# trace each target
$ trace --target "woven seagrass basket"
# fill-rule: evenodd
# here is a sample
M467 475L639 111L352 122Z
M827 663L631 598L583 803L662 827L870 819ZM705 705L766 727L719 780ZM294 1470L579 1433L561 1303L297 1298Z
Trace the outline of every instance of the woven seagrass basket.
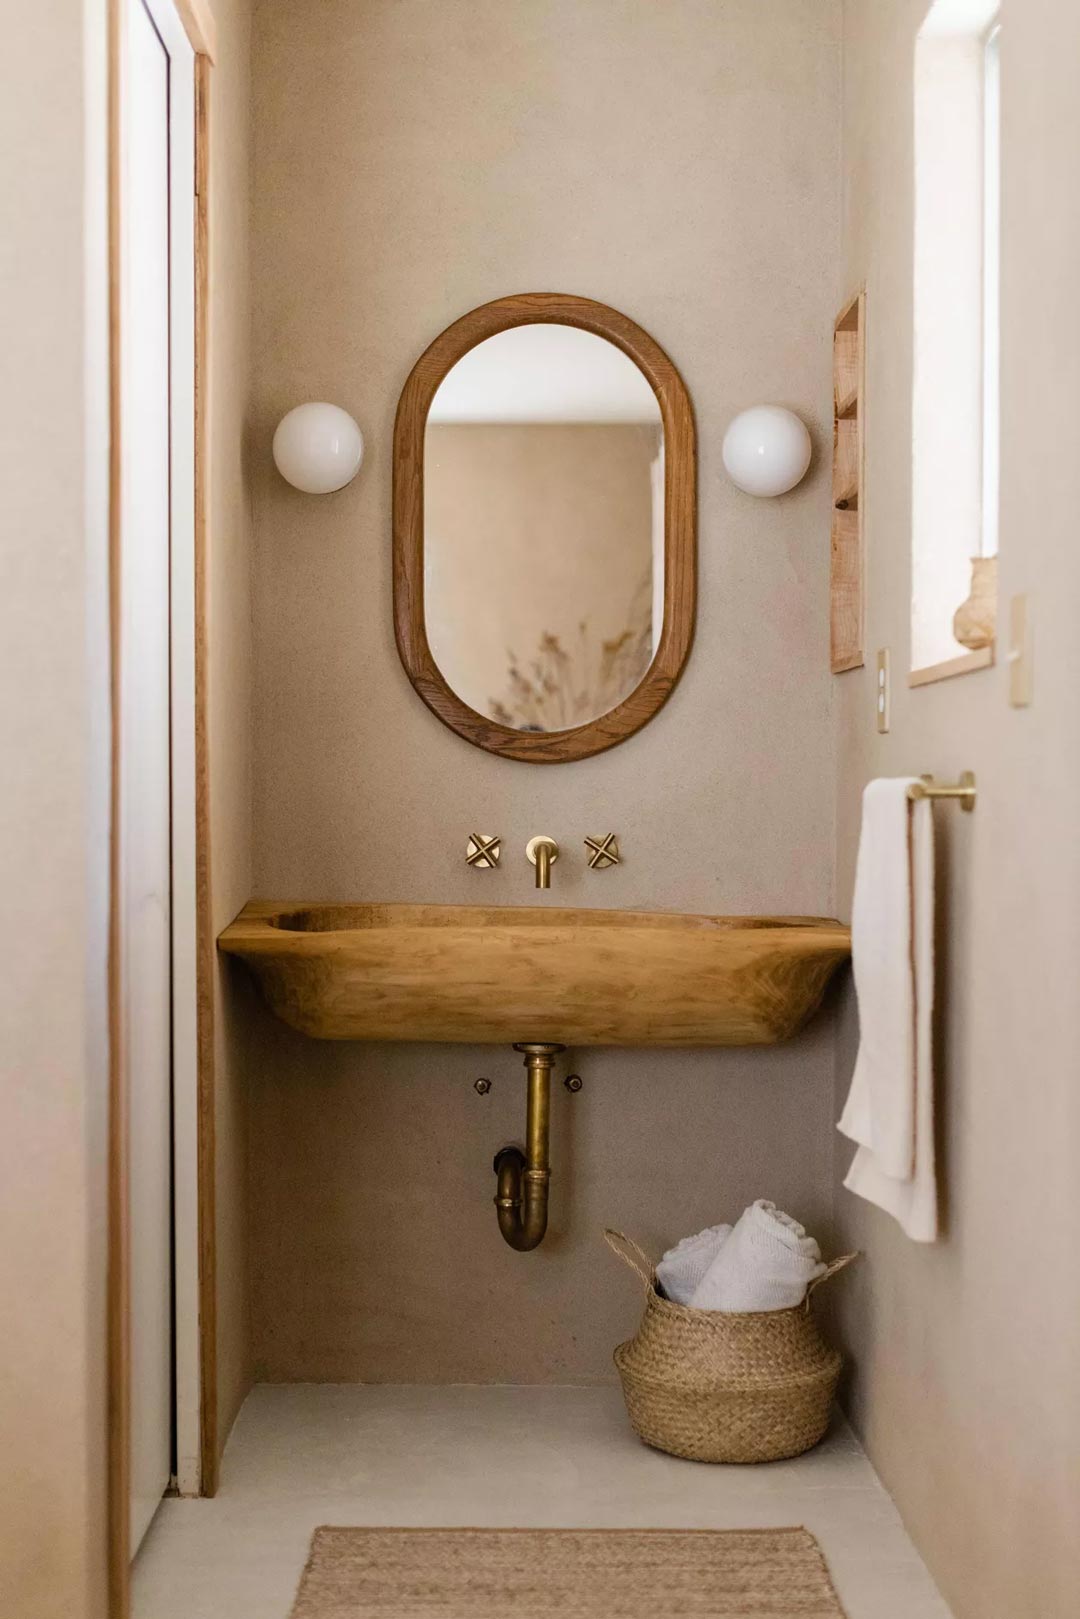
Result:
M794 1308L766 1312L736 1313L696 1310L659 1297L653 1265L638 1245L619 1232L607 1230L604 1239L646 1285L646 1311L635 1338L617 1347L614 1354L632 1427L648 1445L686 1459L719 1463L755 1463L793 1457L813 1447L825 1434L842 1358L822 1340L811 1310L810 1295L819 1284L851 1262L853 1253L834 1260L808 1290L805 1302Z

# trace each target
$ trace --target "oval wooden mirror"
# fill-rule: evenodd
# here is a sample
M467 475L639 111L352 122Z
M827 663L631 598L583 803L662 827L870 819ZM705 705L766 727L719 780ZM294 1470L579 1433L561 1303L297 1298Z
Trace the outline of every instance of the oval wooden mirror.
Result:
M636 732L661 709L683 670L692 642L696 590L695 439L690 398L672 362L648 334L620 312L590 300L562 294L526 294L500 299L473 310L444 330L417 361L398 402L394 449L394 615L398 652L416 692L445 724L478 747L514 760L553 763L581 759L605 750Z

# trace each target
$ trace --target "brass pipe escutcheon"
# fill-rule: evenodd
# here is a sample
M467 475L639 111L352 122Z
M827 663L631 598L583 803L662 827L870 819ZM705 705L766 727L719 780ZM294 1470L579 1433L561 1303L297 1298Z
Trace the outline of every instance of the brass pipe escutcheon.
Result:
M527 1079L526 1152L514 1145L505 1146L496 1154L493 1165L497 1178L496 1206L499 1228L504 1240L515 1250L528 1251L538 1246L546 1233L550 1176L549 1139L551 1075L556 1056L565 1049L562 1045L550 1043L516 1043L514 1049L525 1054Z

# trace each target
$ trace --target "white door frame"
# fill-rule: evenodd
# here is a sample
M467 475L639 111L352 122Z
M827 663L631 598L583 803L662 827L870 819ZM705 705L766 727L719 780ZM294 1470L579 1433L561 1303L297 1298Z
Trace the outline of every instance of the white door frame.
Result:
M168 58L170 466L169 517L170 726L172 1087L173 1317L175 1484L181 1494L198 1494L201 1485L197 1155L198 1037L196 889L195 612L195 53L174 0L121 0L121 28L137 7L147 12ZM132 434L123 434L124 400L120 397L121 442L132 443Z
M208 747L206 730L207 364L208 273L207 120L211 66L217 50L211 0L151 0L150 14L182 70L185 93L173 101L170 186L175 230L171 246L177 318L170 331L173 394L171 520L177 539L171 560L171 636L175 653L170 673L173 846L174 1149L176 1446L176 1484L182 1494L214 1493L217 1468L214 1317L213 1026L214 954L210 908ZM107 1345L109 1399L107 1472L109 1613L112 1619L127 1619L129 1604L131 1413L128 1085L121 1043L123 942L118 928L120 881L118 834L120 645L118 613L123 543L121 484L124 403L121 379L123 230L124 32L129 0L94 0L108 15L110 555L113 826L110 841L108 1222Z
M195 688L195 565L196 547L195 478L195 302L196 126L195 55L183 18L173 0L141 0L153 19L170 57L170 173L171 531L170 602L171 648L173 1112L174 1321L176 1486L182 1495L197 1495L201 1487L198 1212L198 1051Z

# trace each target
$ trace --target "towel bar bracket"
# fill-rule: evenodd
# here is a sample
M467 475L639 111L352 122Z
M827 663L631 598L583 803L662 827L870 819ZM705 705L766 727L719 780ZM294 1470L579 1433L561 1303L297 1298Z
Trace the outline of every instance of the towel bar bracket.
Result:
M970 812L974 809L976 800L976 779L973 772L967 770L961 774L958 784L936 784L932 776L924 775L919 783L913 783L908 789L908 797L913 800L925 799L930 800L957 800L963 811Z

